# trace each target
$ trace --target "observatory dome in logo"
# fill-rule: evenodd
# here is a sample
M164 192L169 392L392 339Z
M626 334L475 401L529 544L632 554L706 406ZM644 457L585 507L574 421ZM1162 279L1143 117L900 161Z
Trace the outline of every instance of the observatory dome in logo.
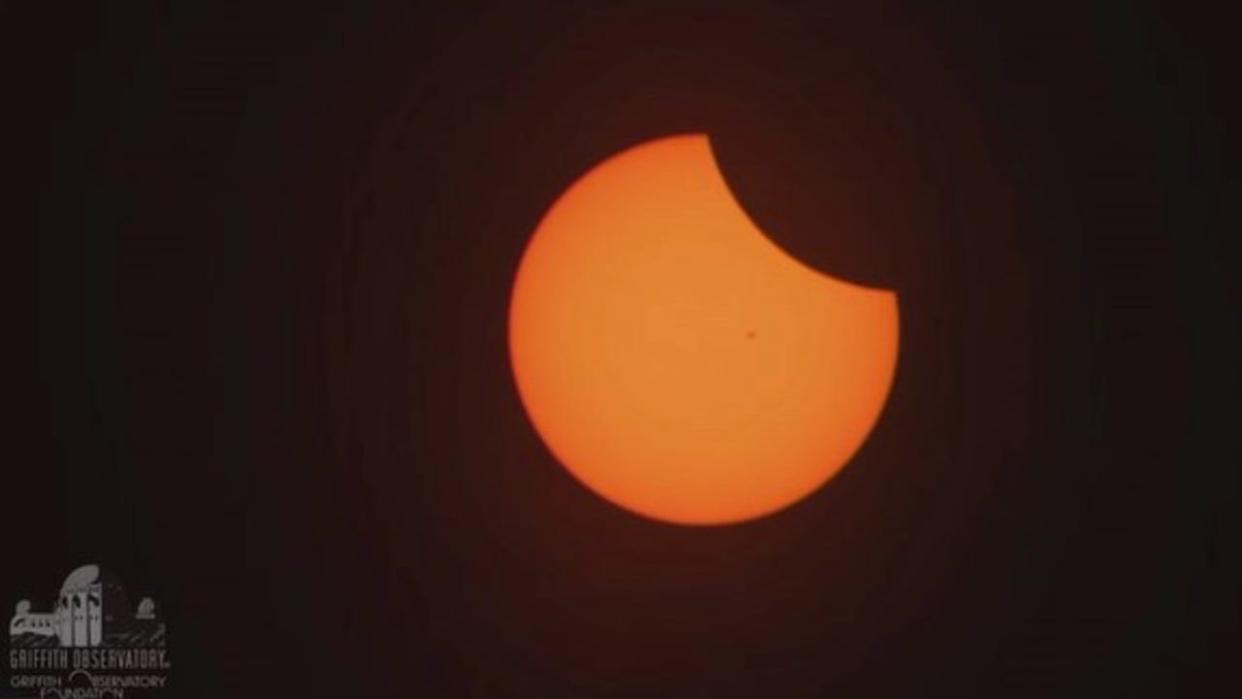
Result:
M144 598L134 608L118 578L93 563L74 569L65 579L49 611L34 611L30 600L24 599L17 602L9 627L10 647L53 647L72 648L95 647L164 647L165 625L156 612L156 606L152 598Z

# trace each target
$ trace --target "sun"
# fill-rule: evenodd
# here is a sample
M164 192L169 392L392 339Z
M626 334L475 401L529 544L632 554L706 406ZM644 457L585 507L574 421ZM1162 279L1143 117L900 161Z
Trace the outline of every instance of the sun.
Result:
M898 352L899 311L896 292L845 283L805 266L771 242L740 208L722 177L706 136L692 133L649 141L610 157L580 177L549 209L526 246L514 279L509 315L509 352L518 393L533 426L556 459L586 487L616 505L656 520L691 525L724 524L765 516L808 496L841 470L863 444L881 414L893 380Z

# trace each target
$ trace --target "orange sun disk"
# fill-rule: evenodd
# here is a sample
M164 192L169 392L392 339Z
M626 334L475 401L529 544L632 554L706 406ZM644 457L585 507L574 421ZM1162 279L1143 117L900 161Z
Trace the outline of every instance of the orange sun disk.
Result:
M536 430L557 459L585 486L622 508L659 520L684 524L720 524L757 518L788 506L818 489L850 460L879 418L893 379L898 347L898 306L895 292L845 283L807 267L773 244L742 211L719 172L706 135L683 135L646 142L607 159L581 177L551 207L530 239L514 279L509 318L509 350L519 396Z

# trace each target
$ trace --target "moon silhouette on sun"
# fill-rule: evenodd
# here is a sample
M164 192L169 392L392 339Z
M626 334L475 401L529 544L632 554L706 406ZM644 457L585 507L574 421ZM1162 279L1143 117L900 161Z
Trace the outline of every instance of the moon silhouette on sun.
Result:
M514 278L509 314L509 351L519 397L538 434L559 462L586 487L620 507L656 520L689 525L726 524L765 516L803 499L841 470L862 445L878 419L892 384L898 351L898 294L844 282L809 268L771 242L740 208L719 170L706 135L691 133L648 141L610 157L580 177L549 209L528 242Z

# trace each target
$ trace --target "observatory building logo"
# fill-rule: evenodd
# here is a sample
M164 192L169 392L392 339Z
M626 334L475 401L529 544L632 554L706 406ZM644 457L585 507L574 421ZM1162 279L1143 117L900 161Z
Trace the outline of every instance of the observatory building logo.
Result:
M170 663L166 647L166 626L153 599L144 596L135 607L118 579L93 563L76 568L66 577L49 611L37 611L28 598L17 601L9 624L8 677L4 696L68 699L90 698L121 699L126 696L155 696L166 687Z

